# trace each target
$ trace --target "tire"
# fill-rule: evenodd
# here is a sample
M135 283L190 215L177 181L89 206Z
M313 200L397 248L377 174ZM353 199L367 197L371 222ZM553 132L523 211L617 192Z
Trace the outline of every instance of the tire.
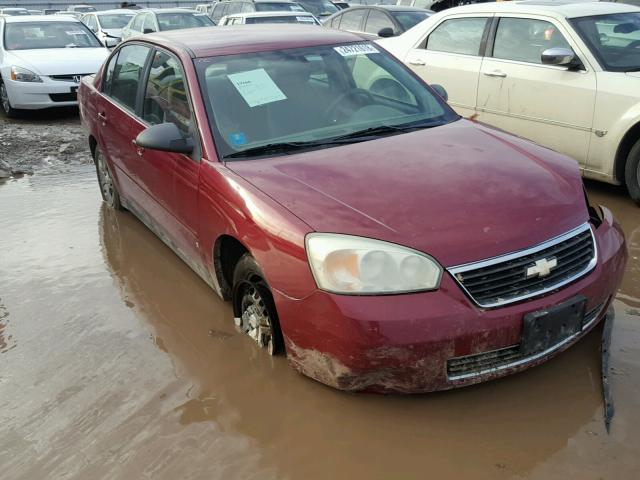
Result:
M18 116L19 110L12 107L10 101L6 87L1 78L0 81L0 105L8 118L14 118Z
M123 210L119 193L107 162L99 146L96 146L94 158L100 191L104 202L111 208L115 210Z
M236 325L271 355L276 355L284 351L284 343L275 306L271 292L257 263L251 255L247 253L240 258L234 270L233 281L233 293L232 298Z
M625 184L632 199L640 206L640 140L638 140L632 148L627 158L625 169Z

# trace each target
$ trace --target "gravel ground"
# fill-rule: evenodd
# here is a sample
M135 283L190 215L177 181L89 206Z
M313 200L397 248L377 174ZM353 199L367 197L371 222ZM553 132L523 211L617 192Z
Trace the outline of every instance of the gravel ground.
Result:
M17 119L9 119L0 112L0 178L36 173L58 173L68 171L71 166L90 163L91 159L85 133L80 124L77 108L36 112L27 112Z

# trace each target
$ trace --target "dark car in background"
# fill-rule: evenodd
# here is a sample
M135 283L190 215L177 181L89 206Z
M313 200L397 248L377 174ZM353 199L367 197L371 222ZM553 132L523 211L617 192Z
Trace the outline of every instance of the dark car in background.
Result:
M362 6L352 7L341 11L324 20L324 25L328 27L360 34L368 38L390 37L399 35L435 13L429 10L413 7L389 5L377 5L375 6Z

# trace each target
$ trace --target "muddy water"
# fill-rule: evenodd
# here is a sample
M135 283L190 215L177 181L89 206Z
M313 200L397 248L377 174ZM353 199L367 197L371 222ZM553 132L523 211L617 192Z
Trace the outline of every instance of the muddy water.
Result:
M616 213L630 240L631 261L616 306L618 312L613 337L613 393L617 411L610 436L604 431L600 388L599 329L552 362L510 378L451 392L410 397L345 394L329 389L294 372L283 358L270 358L234 329L229 306L216 298L206 285L130 214L112 212L102 207L91 166L79 166L55 175L37 174L0 184L0 479L76 478L177 479L455 478L616 479L638 478L640 463L640 212L618 189L591 184L591 195Z

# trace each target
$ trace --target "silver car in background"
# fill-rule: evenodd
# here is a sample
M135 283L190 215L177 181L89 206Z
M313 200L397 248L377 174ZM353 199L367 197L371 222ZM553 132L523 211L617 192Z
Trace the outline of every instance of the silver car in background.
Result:
M104 46L109 47L113 47L121 41L122 35L122 30L131 20L135 15L134 11L123 9L116 9L97 12L92 12L85 14L81 17L81 21L97 36Z

